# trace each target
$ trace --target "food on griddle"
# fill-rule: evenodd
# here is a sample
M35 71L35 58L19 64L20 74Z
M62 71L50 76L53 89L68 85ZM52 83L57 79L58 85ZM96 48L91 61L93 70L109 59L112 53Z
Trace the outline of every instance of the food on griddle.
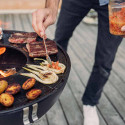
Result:
M7 71L0 70L0 76L1 78L6 77L7 77L16 73L16 69L14 68L10 68L12 69L7 69Z
M41 92L42 93L41 89L34 89L30 90L30 91L26 93L26 97L30 100L34 100L35 99L39 96L40 96Z
M0 94L4 92L6 89L8 85L8 82L4 80L1 80L0 83Z
M26 48L28 49L29 55L31 57L42 57L46 56L46 54L45 47L43 42L34 42L32 43L26 44ZM57 54L58 52L58 50L55 42L53 41L49 41L51 40L47 41L46 40L46 44L49 56L50 55Z
M54 72L46 70L46 71L40 69L30 65L29 63L28 65L26 66L31 68L30 69L25 67L23 67L24 69L32 73L21 73L21 75L22 75L35 78L36 80L44 84L52 84L58 81L58 77Z
M52 65L49 64L46 60L39 58L34 58L34 60L41 60L44 62L40 63L41 67L40 66L36 66L39 68L43 68L41 69L52 71L56 73L57 74L64 73L64 72L66 68L66 66L64 64L60 63L58 62L60 61L54 62L52 60Z
M11 95L7 93L2 93L0 96L0 103L5 106L8 107L10 107L14 102L14 97Z
M6 48L6 47L0 47L0 54L1 56L4 52L5 54Z
M11 36L9 38L9 42L14 43L28 43L35 42L37 37L37 34L33 32L28 32L30 33L15 33L11 34Z
M30 78L26 80L22 86L23 89L26 90L30 89L31 88L35 85L36 80L34 78Z
M21 88L20 84L14 83L9 85L8 86L5 92L12 95L17 94L19 91L20 93Z

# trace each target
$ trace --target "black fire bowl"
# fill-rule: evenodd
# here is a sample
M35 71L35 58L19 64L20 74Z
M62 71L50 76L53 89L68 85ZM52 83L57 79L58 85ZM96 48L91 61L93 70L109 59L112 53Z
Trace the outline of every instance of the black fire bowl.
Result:
M5 107L0 104L0 125L29 125L37 120L43 116L54 104L59 97L63 90L65 86L69 75L70 69L71 66L69 57L65 51L58 45L58 54L50 56L53 61L57 61L58 60L65 65L66 65L66 69L64 73L59 75L59 80L55 83L51 85L47 85L37 82L34 88L38 88L42 90L42 94L36 99L32 101L27 100L26 96L26 92L28 91L21 90L18 94L14 96L15 98L14 104L10 107ZM11 68L15 67L17 69L17 73L11 76L4 78L0 78L0 80L4 79L8 81L9 84L14 83L19 83L21 86L28 78L29 77L22 76L18 73L25 72L26 72L22 67L26 65L27 64L38 64L41 62L39 61L34 61L33 58L31 58L29 57L25 47L25 44L12 44L8 42L8 39L11 34L15 32L21 32L19 31L4 31L3 38L4 39L0 40L0 47L5 46L7 49L5 53L1 55L0 56L0 69L5 70L3 69ZM43 40L42 39L38 37L37 40L39 41Z

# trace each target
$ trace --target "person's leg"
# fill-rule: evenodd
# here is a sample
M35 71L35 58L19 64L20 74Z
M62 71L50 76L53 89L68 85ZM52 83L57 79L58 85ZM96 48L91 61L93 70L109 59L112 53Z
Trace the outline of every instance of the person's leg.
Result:
M90 9L92 5L91 1L89 0L63 0L61 11L59 17L57 24L57 26L55 36L55 41L62 46L64 50L67 50L68 42L70 38L71 37L73 32L76 27L80 22L83 18L88 12Z
M103 88L109 77L113 62L115 58L115 55L117 51L118 47L120 44L122 40L123 39L119 36L115 36L110 34L109 31L109 27L108 10L108 5L102 6L97 6L97 5L93 7L97 10L98 14L98 33L98 37L95 56L95 61L91 75L88 81L88 83L84 94L82 100L84 105L89 105L93 106L97 104L98 104L99 99L100 99Z

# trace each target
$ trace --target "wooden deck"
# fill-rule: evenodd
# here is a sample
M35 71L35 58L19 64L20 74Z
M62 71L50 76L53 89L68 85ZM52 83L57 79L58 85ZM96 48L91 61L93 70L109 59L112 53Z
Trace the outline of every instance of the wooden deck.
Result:
M86 84L90 74L94 60L94 56L96 41L97 31L97 27L84 24L82 21L76 29L73 36L70 41L70 44L68 49L68 53L71 59L72 67L69 79L67 84L60 98L47 114L42 117L38 122L33 124L34 125L83 125L82 105L81 98L85 89ZM105 87L101 98L100 103L97 107L100 119L100 125L125 125L125 40L124 40L119 48L116 58L115 62L113 65L113 70L109 79ZM0 15L0 20L2 20L6 22L10 22L9 28L7 29L16 30L29 31L33 31L31 24L31 14L22 14L10 15L6 14L8 15ZM53 39L54 37L55 25L51 25L47 30L47 37ZM79 53L81 53L80 55L79 57Z

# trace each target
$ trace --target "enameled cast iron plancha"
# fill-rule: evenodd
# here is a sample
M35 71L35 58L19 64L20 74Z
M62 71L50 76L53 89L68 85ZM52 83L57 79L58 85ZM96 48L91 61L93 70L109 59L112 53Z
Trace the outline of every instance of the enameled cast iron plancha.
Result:
M51 85L45 85L38 82L36 84L34 87L35 88L39 88L42 90L42 94L36 99L32 101L28 101L25 95L27 91L21 90L18 94L14 96L15 98L15 100L13 106L9 107L8 108L3 106L0 103L0 125L29 125L37 120L45 114L53 105L59 97L63 90L65 86L69 75L70 69L71 66L69 57L65 51L64 52L60 46L58 46L58 54L50 56L53 61L57 61L58 60L65 65L66 65L66 69L64 73L59 75L59 80L55 83ZM14 67L16 68L18 72L15 74L4 79L8 81L9 84L14 83L18 83L21 85L29 78L24 76L19 75L19 73L24 72L25 72L22 67L26 65L27 63L34 64L38 64L41 62L39 61L34 61L33 58L30 58L25 48L25 44L20 45L14 44L9 43L8 40L9 36L13 33L16 32L20 32L18 31L4 31L3 38L4 39L0 40L0 44L1 48L3 46L7 47L7 48L6 52L2 55L0 55L0 69L12 68ZM37 38L38 42L39 41L43 40L41 38Z

